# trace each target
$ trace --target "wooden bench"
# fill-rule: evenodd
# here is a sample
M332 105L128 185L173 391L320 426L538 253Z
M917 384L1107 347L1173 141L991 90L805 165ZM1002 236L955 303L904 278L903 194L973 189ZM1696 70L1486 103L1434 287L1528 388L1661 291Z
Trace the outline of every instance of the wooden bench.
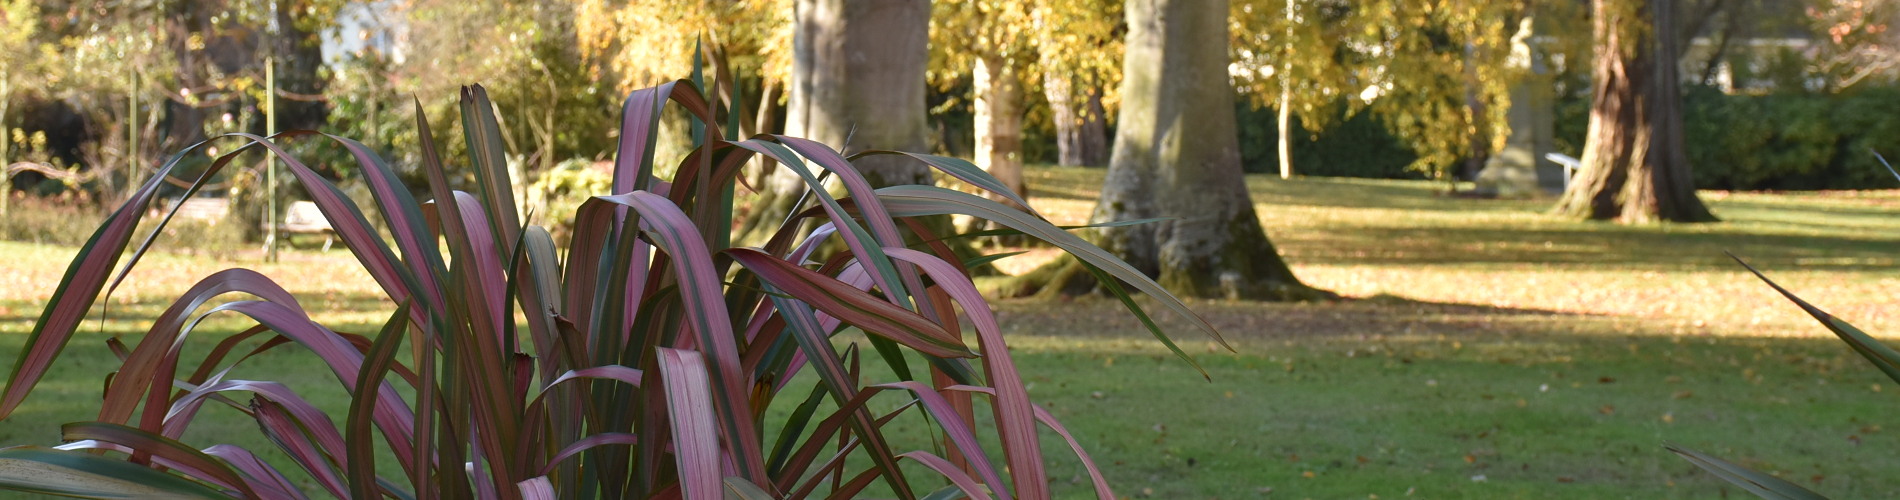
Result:
M289 235L298 234L321 234L326 238L322 251L328 251L333 243L335 235L335 229L323 215L315 203L307 201L295 201L286 207L283 224L278 225L279 231L286 233L286 241Z

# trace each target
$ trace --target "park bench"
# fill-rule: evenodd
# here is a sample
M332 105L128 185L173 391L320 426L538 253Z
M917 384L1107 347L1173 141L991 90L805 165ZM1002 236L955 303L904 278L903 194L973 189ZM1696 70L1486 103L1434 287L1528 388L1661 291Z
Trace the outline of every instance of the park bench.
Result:
M202 197L194 197L185 200L181 203L168 203L164 208L156 208L150 212L154 215L161 216L175 208L177 211L174 217L178 220L196 220L214 224L225 219L230 211L228 198Z
M286 209L283 223L278 226L279 231L286 233L286 238L295 234L321 234L326 238L322 251L328 251L333 243L335 233L335 229L323 215L315 203L307 201L297 201L291 203Z
M1553 152L1545 155L1546 159L1560 165L1564 168L1564 187L1567 192L1572 176L1581 166L1581 161L1574 157L1560 153Z

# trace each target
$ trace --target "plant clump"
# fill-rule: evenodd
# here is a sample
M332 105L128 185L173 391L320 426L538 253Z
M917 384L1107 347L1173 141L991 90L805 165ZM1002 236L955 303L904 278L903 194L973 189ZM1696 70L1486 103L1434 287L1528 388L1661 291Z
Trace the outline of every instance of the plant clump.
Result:
M65 445L0 448L0 488L82 497L306 498L292 475L336 498L760 498L855 497L877 484L898 498L1050 498L1041 436L1052 431L1078 453L1100 498L1114 495L1083 449L1050 413L1032 402L990 308L967 275L986 256L964 261L918 218L956 213L981 218L1069 251L1096 276L1153 296L1219 341L1217 333L1143 274L1035 214L979 196L933 186L907 185L875 189L850 163L865 155L901 155L1020 205L1028 203L966 160L874 150L847 157L813 140L767 135L740 140L694 83L682 81L636 91L626 100L610 187L578 204L562 251L551 233L519 211L493 108L482 86L464 87L460 112L474 191L451 190L449 168L420 109L415 120L428 201L421 202L374 151L346 138L304 130L264 137L238 133L223 138L247 143L219 157L181 198L189 197L241 153L260 148L276 152L386 298L389 318L374 336L340 333L316 321L283 286L257 271L236 267L207 276L156 318L105 388L97 420L64 426ZM77 255L21 352L0 402L0 419L18 409L109 284L160 184L154 179L106 218ZM805 181L804 201L761 248L733 246L733 190L742 165L761 157ZM232 367L272 349L301 349L323 360L352 400L342 413L314 406L285 383L231 377ZM232 444L190 445L178 441L198 413L231 410L250 416L296 469L284 469ZM373 199L358 204L279 145L292 138L330 140L348 150ZM656 177L653 154L661 111L670 101L697 120L695 145L669 180ZM906 450L886 424L907 413L927 415L929 447ZM197 328L210 315L245 317L256 326L233 332ZM200 360L182 358L187 337L216 338L216 348ZM1123 292L1123 300L1174 352L1181 352ZM796 409L777 419L765 410L788 393ZM886 365L895 378L882 381L865 373L868 362ZM886 413L867 403L882 395L902 403ZM148 238L129 253L128 270L153 244ZM204 143L175 155L159 178Z

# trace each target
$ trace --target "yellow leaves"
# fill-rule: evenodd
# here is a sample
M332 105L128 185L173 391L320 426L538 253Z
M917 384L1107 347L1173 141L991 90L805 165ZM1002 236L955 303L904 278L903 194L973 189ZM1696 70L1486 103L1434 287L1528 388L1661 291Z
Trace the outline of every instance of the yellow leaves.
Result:
M579 0L575 12L575 27L585 56L609 67L621 78L617 85L624 90L646 85L657 79L678 77L690 73L694 47L701 41L734 57L732 63L748 65L738 70L749 75L762 75L769 79L782 79L789 73L792 33L795 23L789 16L792 10L789 0L770 0L746 2L678 2L670 0L633 0L622 2L606 2L602 0Z

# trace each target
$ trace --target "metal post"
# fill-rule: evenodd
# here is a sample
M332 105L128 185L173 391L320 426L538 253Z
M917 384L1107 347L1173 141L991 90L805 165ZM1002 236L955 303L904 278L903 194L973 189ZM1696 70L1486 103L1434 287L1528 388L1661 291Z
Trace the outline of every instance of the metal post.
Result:
M135 69L132 73L128 96L127 140L126 155L128 168L127 173L129 184L135 188L140 186L142 174L139 164L138 127L138 94L140 79L140 73Z
M266 236L266 262L278 262L278 228L279 220L277 178L277 168L274 153L266 148L266 182L265 195L267 199ZM274 66L274 57L267 57L265 70L266 80L266 91L265 108L267 136L276 134L275 94L276 90Z
M1286 0L1285 52L1282 57L1280 75L1281 90L1277 120L1280 135L1277 146L1277 151L1280 164L1280 176L1284 179L1290 179L1293 174L1291 143L1291 61L1294 50L1293 43L1294 24L1296 19L1296 0Z

